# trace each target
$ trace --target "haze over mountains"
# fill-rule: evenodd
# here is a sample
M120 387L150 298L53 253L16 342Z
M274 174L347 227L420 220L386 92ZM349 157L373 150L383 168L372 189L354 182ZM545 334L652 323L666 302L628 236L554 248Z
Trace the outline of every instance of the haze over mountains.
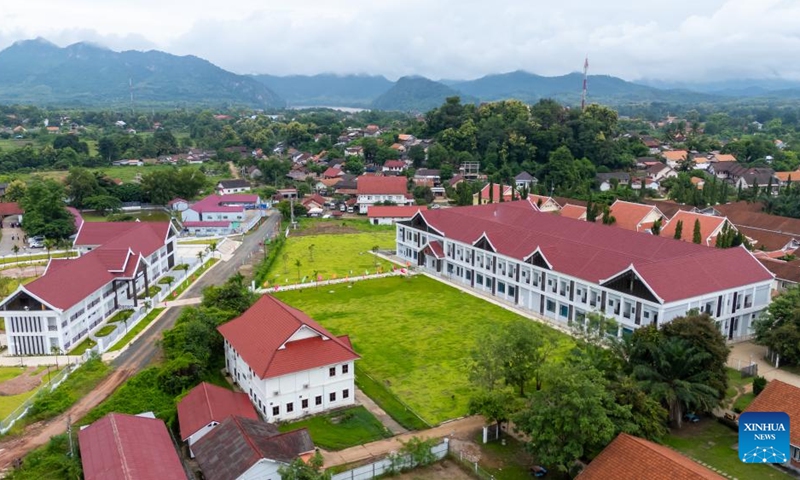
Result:
M335 106L423 112L440 105L446 97L458 95L465 104L514 98L527 102L550 98L572 105L580 103L582 75L578 73L547 77L521 71L489 75L473 80L447 80L435 81L422 77L403 77L394 82L380 75L337 75L329 74L284 76L234 74L195 56L177 56L158 51L131 51L117 52L87 43L79 43L61 48L41 38L16 43L0 52L0 103L25 103L41 105L114 108L129 105L131 92L138 106L242 106L265 109L278 109L287 106ZM589 101L615 105L654 102L680 103L727 102L742 98L800 98L800 83L781 79L720 81L707 83L671 83L654 80L632 82L606 75L589 75Z

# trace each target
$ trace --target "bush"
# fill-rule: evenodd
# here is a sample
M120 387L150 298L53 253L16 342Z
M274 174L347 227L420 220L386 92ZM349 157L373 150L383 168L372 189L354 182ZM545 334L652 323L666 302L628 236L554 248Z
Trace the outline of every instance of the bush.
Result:
M133 310L123 310L115 314L110 320L109 318L108 323L112 323L123 322L128 319L134 314Z
M159 388L158 379L161 369L157 367L152 367L144 370L129 379L112 394L109 398L93 409L81 420L81 424L89 424L112 412L135 414L151 411L158 417L167 420L171 419L176 414L176 406L174 396L163 391Z
M285 237L280 235L269 245L269 249L265 258L260 265L259 265L255 274L255 283L260 287L266 279L267 274L283 248L285 243Z
M173 283L175 279L171 276L165 276L158 281L159 284L166 284L168 285Z
M94 356L73 372L54 390L43 394L36 399L32 405L26 418L30 422L51 418L65 411L80 398L89 393L112 369L98 357Z
M757 396L763 391L767 384L766 378L761 376L755 376L752 383L754 396Z
M173 268L173 270L184 270L184 271L188 270L189 266L188 264L182 264L184 263L176 265Z

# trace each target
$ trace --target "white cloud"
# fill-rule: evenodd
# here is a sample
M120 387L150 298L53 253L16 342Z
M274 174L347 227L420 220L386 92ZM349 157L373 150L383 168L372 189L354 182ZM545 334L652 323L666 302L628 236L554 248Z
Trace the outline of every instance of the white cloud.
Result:
M60 45L87 39L117 49L162 49L172 53L198 55L228 69L242 73L307 74L323 72L384 74L392 78L413 73L436 78L473 78L489 73L522 69L546 75L561 74L581 69L584 55L589 54L592 73L604 73L633 79L645 77L684 81L779 75L800 80L800 68L792 60L800 44L797 26L800 19L800 2L789 0L684 0L662 1L527 0L441 0L434 2L419 0L296 0L278 5L260 0L233 0L226 2L203 0L70 0L40 0L7 4L0 19L0 48L20 39L43 36Z

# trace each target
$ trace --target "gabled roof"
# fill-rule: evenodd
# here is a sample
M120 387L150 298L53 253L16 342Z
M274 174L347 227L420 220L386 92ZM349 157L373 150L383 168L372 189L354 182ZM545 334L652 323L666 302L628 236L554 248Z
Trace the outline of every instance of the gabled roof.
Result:
M410 206L371 206L368 211L367 218L410 218L414 216L417 211L426 209L427 208L414 205Z
M702 245L715 246L712 242L711 238L719 234L720 230L728 219L726 217L722 217L707 215L682 210L677 212L663 228L660 235L667 238L674 238L678 222L682 221L681 237L680 239L685 242L692 242L694 234L694 227L696 220L700 225L700 234Z
M142 480L185 479L186 475L163 420L117 413L111 413L78 432L84 478L88 480Z
M563 217L570 218L580 220L586 220L587 207L583 206L569 204L565 204L558 213Z
M195 443L192 448L202 472L207 479L236 479L262 459L288 464L297 458L314 452L314 445L308 432L305 428L281 434L274 425L258 420L254 420L235 416L231 416Z
M335 178L341 176L345 174L345 172L339 168L331 167L330 167L324 171L323 176L323 177L328 178Z
M736 162L737 160L735 156L731 154L719 154L719 153L714 155L714 159L718 162Z
M347 361L351 361L359 358L352 348L347 336L335 337L306 314L289 306L270 295L263 295L258 301L240 316L218 327L221 334L260 378L264 379ZM315 333L313 337L292 341L291 337L302 328L306 328Z
M308 198L303 200L302 205L306 206L313 202L323 207L325 203L325 199L319 194L316 193L314 194Z
M764 389L752 402L745 410L745 412L785 412L790 416L790 425L797 425L800 420L800 388L778 380L771 380ZM800 429L796 428L790 428L790 444L800 448Z
M501 190L504 198L510 199L512 193L512 189L509 185L493 184L489 183L482 188L480 193L483 200L488 201L490 197L490 189L492 193L491 197L494 202L498 202L501 195Z
M240 188L251 187L250 183L246 180L242 179L231 179L227 180L220 180L217 185L222 189L236 188Z
M102 246L107 249L114 248L130 249L148 256L163 246L171 227L170 222L85 222L80 229L74 242L75 247L86 246Z
M386 160L383 166L386 168L403 168L407 165L401 160Z
M234 415L255 420L259 418L247 395L242 392L237 392L205 382L203 382L191 390L178 404L177 408L181 437L184 441L190 436L205 426L213 422L220 423L228 417Z
M657 296L668 302L753 283L773 280L772 275L743 248L719 249L675 241L670 238L647 235L597 223L578 221L560 216L536 211L527 201L423 211L417 214L431 227L441 232L447 237L470 245L485 234L499 253L520 260L538 248L553 266L553 270L595 283L619 273L633 264L643 280L649 285Z
M15 202L0 202L0 216L17 215L24 213L20 206Z
M669 161L680 162L684 160L688 157L688 152L685 150L674 150L670 151L665 151L661 152L662 156Z
M188 208L199 213L208 212L212 212L233 213L242 211L242 204L255 204L258 200L258 195L252 194L232 194L228 195L210 195L193 204Z
M407 187L407 181L405 177L387 176L378 176L364 175L357 178L357 193L360 195L392 195L405 194L408 192Z
M653 214L663 217L663 214L655 207L651 205L640 204L618 200L609 207L611 215L616 219L614 225L618 227L633 231L641 232L645 230L643 227L646 217L650 216Z
M605 480L609 479L620 480L722 480L724 477L669 448L625 433L620 433L576 478L580 480Z
M520 181L531 182L535 180L536 179L532 175L525 171L524 171L519 174L515 176L515 181Z
M433 255L436 259L441 259L445 258L443 246L440 241L436 240L436 241L431 242L422 250L426 254Z
M415 171L415 177L439 177L442 172L438 169L434 169L420 168ZM800 178L800 175L797 177Z

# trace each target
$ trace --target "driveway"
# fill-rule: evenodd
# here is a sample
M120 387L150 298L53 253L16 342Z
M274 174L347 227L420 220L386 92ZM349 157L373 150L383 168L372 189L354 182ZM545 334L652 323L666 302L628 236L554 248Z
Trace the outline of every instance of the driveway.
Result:
M758 374L771 381L777 379L800 388L800 376L777 368L764 358L767 348L750 342L741 342L733 346L728 359L728 366L737 369L742 368L753 362L758 365Z

